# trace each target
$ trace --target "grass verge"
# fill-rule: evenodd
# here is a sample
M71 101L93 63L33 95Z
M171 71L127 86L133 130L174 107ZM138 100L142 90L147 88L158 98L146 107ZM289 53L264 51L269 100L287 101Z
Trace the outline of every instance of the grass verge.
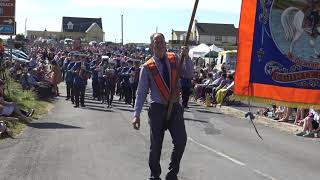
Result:
M5 101L10 101L15 102L18 104L21 109L28 111L32 109L36 110L35 111L34 118L37 119L44 115L48 113L48 109L50 102L38 99L36 93L32 91L24 91L19 83L18 83L11 79L6 80ZM11 131L13 136L14 137L21 133L25 127L27 125L21 122L11 121L7 121L7 125Z

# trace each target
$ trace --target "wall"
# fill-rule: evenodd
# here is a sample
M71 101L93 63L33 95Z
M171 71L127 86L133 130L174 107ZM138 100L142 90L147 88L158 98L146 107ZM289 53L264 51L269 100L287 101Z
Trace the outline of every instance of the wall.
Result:
M92 29L91 28L89 32L88 30L85 36L87 42L94 41L100 42L104 41L104 33L101 29L100 27L96 26L95 25Z
M228 36L222 36L222 41L216 41L216 40L215 36L205 35L201 35L199 38L199 44L203 43L206 44L214 44L220 46L222 46L224 44L231 44L233 45L237 43L237 39L236 37Z

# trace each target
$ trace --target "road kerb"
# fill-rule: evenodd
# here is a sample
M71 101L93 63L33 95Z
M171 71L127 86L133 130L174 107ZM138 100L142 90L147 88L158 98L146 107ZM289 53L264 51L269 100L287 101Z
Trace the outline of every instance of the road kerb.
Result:
M261 116L258 115L254 113L255 114L255 118L254 122L264 125L268 127L275 128L287 133L294 134L302 130L302 127L298 126L288 123L282 122L278 122L269 118ZM218 106L214 107L206 107L210 110L214 109L218 109L220 111L224 114L230 115L235 117L245 119L245 114L249 111L245 111L239 110L235 108L227 106ZM204 107L206 106L203 105L202 103L198 102L196 103Z

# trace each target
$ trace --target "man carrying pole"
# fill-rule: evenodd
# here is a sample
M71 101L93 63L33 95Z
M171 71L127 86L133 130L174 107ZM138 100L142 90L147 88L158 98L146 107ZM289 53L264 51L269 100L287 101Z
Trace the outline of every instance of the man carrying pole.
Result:
M153 57L144 64L141 69L140 78L137 91L137 97L134 109L134 116L132 124L135 129L139 130L140 126L140 114L147 94L150 89L150 105L148 113L150 128L150 141L151 141L149 157L149 166L151 171L150 180L160 180L161 168L160 161L162 146L165 131L168 129L171 135L174 148L171 157L171 161L169 167L169 171L166 176L166 180L178 180L177 176L180 168L180 164L186 145L187 137L183 115L183 109L179 102L180 98L178 84L181 73L189 74L193 72L184 72L185 71L184 57L186 57L188 53L187 45L199 0L196 0L193 11L188 30L186 41L181 50L181 59L173 53L166 53L166 44L164 35L160 33L153 34L150 38L151 43L150 46L153 52Z
M177 180L177 175L179 171L180 161L183 155L187 138L183 116L183 109L179 102L178 89L171 89L177 81L176 75L179 58L173 53L166 53L166 42L163 34L159 33L156 33L151 36L151 46L153 49L154 54L152 58L145 63L141 68L140 79L138 86L136 104L135 102L133 125L135 129L140 129L140 113L149 89L151 90L150 97L151 104L148 112L150 128L150 136L151 144L149 158L149 165L151 172L150 180L160 180L161 169L160 164L160 159L164 134L167 128L169 130L173 141L174 148L171 157L171 162L169 168L169 172L166 177L167 180ZM170 118L170 123L167 123L166 119L167 109L168 111L169 95L171 90L175 90L175 100L173 105L172 114ZM187 48L182 49L182 54L187 54Z

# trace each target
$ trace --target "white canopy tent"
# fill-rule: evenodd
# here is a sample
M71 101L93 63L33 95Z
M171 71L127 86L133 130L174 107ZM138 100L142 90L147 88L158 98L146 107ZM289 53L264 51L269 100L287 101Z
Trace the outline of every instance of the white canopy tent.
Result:
M214 45L212 45L208 48L210 48L210 51L220 52L224 50L221 48L219 48L213 44Z
M197 57L195 58L200 57L201 57L205 54L209 52L210 52L210 50L209 46L208 46L205 44L201 44L197 46L191 49L190 48L189 55L192 58Z

